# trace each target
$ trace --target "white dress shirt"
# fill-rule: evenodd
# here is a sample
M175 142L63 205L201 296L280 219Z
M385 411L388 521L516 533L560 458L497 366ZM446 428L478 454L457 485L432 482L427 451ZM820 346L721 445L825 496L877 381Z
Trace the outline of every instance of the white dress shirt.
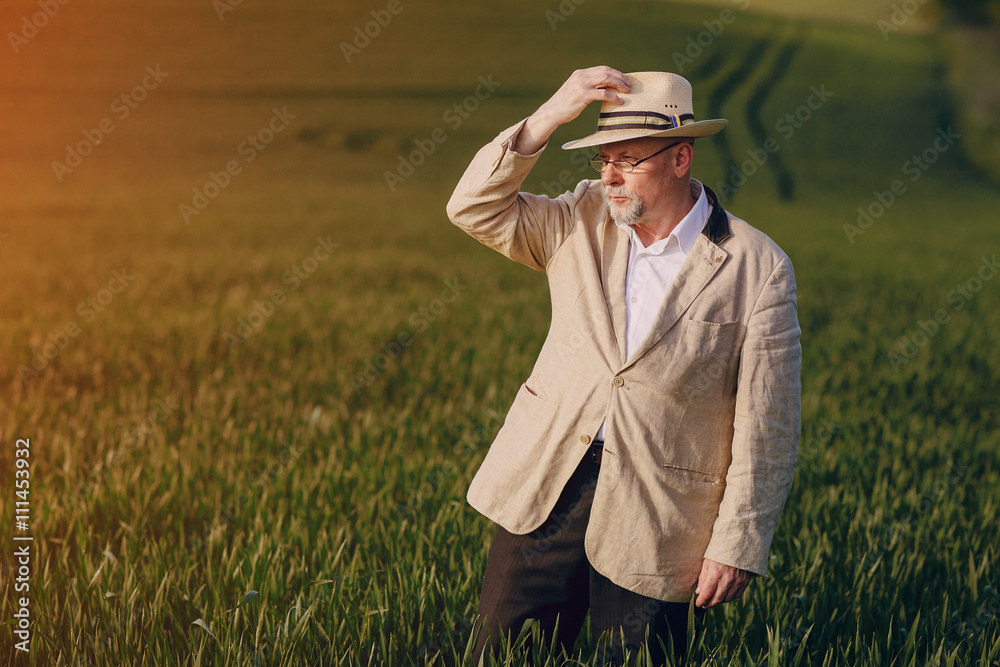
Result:
M629 256L625 288L626 304L626 362L640 345L655 323L660 307L683 263L709 218L711 210L701 182L691 178L691 195L697 199L694 206L666 237L645 247L633 227L616 222L618 226L630 235ZM605 422L600 427L594 439L604 441Z

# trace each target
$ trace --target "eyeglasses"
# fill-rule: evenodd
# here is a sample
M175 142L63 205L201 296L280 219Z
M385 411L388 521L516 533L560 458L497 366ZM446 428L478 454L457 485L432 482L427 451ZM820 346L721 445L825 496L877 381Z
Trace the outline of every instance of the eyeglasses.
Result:
M614 166L622 173L630 173L640 164L665 151L683 142L677 141L663 148L649 156L634 162L623 160L606 161L596 156L588 162L597 172L602 173L605 167L610 166Z

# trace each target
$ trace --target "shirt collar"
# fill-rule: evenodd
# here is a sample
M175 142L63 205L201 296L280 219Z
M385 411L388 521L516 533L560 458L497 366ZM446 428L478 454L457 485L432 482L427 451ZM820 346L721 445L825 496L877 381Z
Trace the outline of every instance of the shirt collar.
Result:
M690 178L690 193L696 200L692 208L673 229L667 237L656 242L645 248L633 227L615 222L617 226L628 233L635 251L650 254L661 254L673 238L677 243L685 256L691 251L699 235L707 223L711 211L703 185L695 179Z

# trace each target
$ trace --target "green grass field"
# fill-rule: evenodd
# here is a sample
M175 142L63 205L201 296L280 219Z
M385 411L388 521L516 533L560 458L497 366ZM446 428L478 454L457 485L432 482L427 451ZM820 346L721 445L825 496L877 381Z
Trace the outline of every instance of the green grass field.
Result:
M464 503L465 490L545 338L550 310L544 277L484 249L448 224L443 205L477 147L536 108L575 68L604 63L625 71L679 68L694 84L697 116L718 112L731 121L723 140L698 142L695 175L712 187L734 185L725 206L778 241L795 263L803 338L803 431L795 484L774 540L770 577L754 582L743 599L709 613L692 665L988 665L1000 661L1000 496L1000 371L996 219L1000 191L969 165L962 139L933 145L954 123L938 42L916 30L882 37L872 20L832 20L827 11L759 14L732 4L582 3L564 17L557 3L409 3L348 63L339 45L386 4L235 6L220 19L208 1L148 9L110 1L67 5L1 69L4 150L0 155L0 408L0 538L0 663L19 665L395 665L463 663L493 526ZM590 174L557 145L592 131L597 108L558 132L525 187L558 193ZM13 535L32 534L30 653L16 650L17 568ZM15 440L30 438L30 530L15 530ZM106 116L116 127L60 183L51 166ZM170 74L125 119L108 105L158 64ZM179 209L232 161L240 168L188 225ZM269 124L276 108L294 116L249 162L239 144ZM402 183L385 182L439 127L445 136ZM684 51L726 7L733 18L692 57ZM473 110L454 111L491 75L496 90ZM37 6L20 1L3 13L9 31ZM575 649L585 665L596 642L586 627ZM769 137L780 147L759 167L752 157ZM873 216L859 228L859 206Z

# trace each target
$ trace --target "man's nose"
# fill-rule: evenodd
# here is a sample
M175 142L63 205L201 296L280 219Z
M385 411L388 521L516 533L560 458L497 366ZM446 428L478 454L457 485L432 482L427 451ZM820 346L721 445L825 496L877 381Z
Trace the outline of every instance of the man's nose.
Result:
M603 185L608 186L620 186L623 182L620 170L611 165L606 165L601 173L601 180Z

